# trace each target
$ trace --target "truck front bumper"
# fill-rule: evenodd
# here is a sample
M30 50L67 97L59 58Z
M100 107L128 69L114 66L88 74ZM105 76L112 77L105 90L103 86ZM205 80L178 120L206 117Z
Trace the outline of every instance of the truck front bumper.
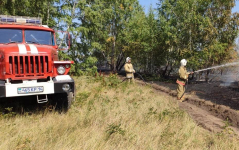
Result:
M0 98L7 97L17 97L22 96L39 95L43 95L59 93L67 93L71 92L74 93L75 89L75 84L73 79L68 75L61 75L54 78L53 79L53 80L46 82L31 82L14 84L0 82ZM41 87L41 91L31 91L31 89L37 88ZM20 92L18 91L22 88L24 88L26 91L27 92ZM68 90L65 89L67 88L63 88L63 86L68 87ZM30 91L28 91L26 90L30 89Z

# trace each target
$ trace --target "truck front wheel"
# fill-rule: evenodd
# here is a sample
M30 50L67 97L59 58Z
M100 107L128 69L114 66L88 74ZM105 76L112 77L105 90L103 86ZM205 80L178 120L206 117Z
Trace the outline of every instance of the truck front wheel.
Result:
M54 95L54 98L56 102L56 108L61 111L66 112L70 109L71 106L73 101L74 101L74 93L72 92L68 92L70 93L62 93Z

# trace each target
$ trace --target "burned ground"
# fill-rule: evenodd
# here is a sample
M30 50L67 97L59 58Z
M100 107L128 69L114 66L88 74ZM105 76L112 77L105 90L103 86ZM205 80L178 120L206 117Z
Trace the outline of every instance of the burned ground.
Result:
M239 112L238 114L239 106L239 96L238 98L239 92L237 86L233 85L229 86L225 86L220 82L207 83L203 82L205 83L189 84L188 83L185 95L186 97L186 101L182 103L180 101L179 104L180 108L184 109L195 121L199 125L210 131L216 132L220 132L228 127L232 130L237 134L239 133ZM156 92L162 92L170 95L176 98L176 91L177 85L176 83L158 82L149 82L152 87L158 91ZM144 84L143 82L140 83Z
M239 110L239 87L234 85L232 86L224 86L224 84L220 82L215 82L209 83L201 82L203 83L198 83L188 84L187 87L185 94L185 96L192 96L196 98L203 99L219 105L224 105L236 110ZM158 82L154 82L157 84L166 88L170 89L171 91L175 91L177 87L177 85L173 83Z

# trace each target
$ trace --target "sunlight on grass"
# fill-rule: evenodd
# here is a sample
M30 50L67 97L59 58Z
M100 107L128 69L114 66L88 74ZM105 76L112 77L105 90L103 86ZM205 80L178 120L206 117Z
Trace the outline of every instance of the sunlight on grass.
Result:
M77 91L76 100L67 114L60 114L57 112L47 112L43 115L42 113L34 113L30 115L16 115L8 117L1 116L0 125L0 149L46 149L57 150L80 149L239 149L237 137L223 133L219 134L211 133L196 125L185 112L179 109L176 101L171 97L164 94L155 92L151 87L139 85L130 85L125 82L121 83L115 76L105 77L91 77L84 76L80 77L75 77Z

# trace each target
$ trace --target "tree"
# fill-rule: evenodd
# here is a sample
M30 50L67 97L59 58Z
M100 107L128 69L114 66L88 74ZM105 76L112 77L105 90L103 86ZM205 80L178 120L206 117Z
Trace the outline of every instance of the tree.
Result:
M233 40L237 37L238 27L238 18L239 14L237 13L232 14L231 10L235 4L234 0L225 1L221 0L215 0L211 1L205 0L190 0L186 1L182 0L159 0L158 10L159 14L159 25L161 34L165 42L163 46L161 46L173 52L171 59L174 59L178 63L180 59L185 58L189 60L189 66L194 69L196 69L222 63L231 59L233 47Z
M54 18L57 16L57 11L54 5L55 2L58 2L58 0L40 0L42 1L34 0L4 0L0 2L1 9L0 10L0 14L18 16L22 16L39 17L43 19L43 24L47 24L48 26L53 27L56 25L55 22Z
M111 67L112 71L118 71L122 68L122 64L124 55L124 51L123 50L124 46L127 46L126 35L127 25L132 17L132 13L140 6L136 0L124 0L120 1L112 0L111 1L107 0L95 0L82 3L80 6L81 13L78 17L80 23L80 28L79 28L82 47L87 47L88 51L92 54L100 55L104 57L98 57L104 59Z

